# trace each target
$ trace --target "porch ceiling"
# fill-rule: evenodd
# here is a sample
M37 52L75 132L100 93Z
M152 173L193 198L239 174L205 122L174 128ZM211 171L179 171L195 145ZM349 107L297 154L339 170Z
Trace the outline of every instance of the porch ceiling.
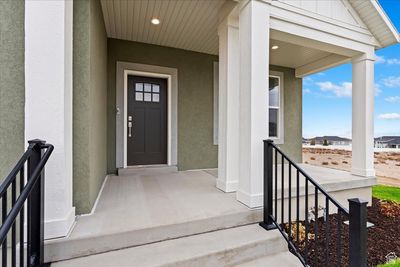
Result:
M200 0L202 1L190 0L185 1L177 0L144 0L140 1L118 0L101 0L102 9L107 33L108 37L171 47L218 55L218 38L217 29L219 18L219 12L225 3L232 0ZM159 25L154 25L150 22L152 18L157 18L161 21Z
M270 64L275 65L292 68L297 68L311 63L327 57L332 54L328 52L315 49L303 46L280 41L272 39L270 41L271 47L276 45L280 48L275 50L270 49Z

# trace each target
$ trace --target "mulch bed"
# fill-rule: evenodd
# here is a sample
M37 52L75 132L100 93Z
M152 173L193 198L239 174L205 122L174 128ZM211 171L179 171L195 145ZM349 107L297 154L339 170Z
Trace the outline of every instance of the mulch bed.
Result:
M393 252L400 257L400 204L382 201L374 198L371 207L368 207L368 222L374 223L374 227L368 228L368 266L375 266L386 262L385 256L391 252ZM341 233L339 236L338 222L339 214L331 214L329 217L328 245L326 242L326 223L321 217L317 221L317 236L314 240L315 234L315 221L309 222L309 241L307 245L307 252L308 264L313 267L326 266L348 266L348 225L341 223ZM302 250L304 256L306 253L306 246L304 240L295 244ZM292 227L292 237L296 240L296 229ZM339 221L343 222L349 219L342 215ZM286 224L286 229L288 232L288 227ZM343 249L338 250L339 246ZM336 238L341 235L341 238Z

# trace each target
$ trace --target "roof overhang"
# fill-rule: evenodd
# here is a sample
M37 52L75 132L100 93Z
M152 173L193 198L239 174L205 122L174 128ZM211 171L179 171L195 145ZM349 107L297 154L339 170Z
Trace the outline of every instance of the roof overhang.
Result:
M350 3L355 10L379 43L380 43L380 46L376 48L383 48L400 42L400 37L399 33L383 9L380 5L378 1L372 0L373 1L357 0L349 0Z

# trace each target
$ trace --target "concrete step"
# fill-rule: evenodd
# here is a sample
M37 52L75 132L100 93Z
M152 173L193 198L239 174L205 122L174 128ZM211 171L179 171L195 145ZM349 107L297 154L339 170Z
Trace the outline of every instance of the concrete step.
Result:
M133 175L137 175L139 171L140 172L147 173L145 172L150 172L154 174L158 172L165 172L163 173L170 171L176 172L177 171L177 167L176 166L158 165L144 165L142 166L133 166L125 168L118 168L118 175L120 176Z
M287 251L287 246L284 240L278 231L266 231L257 224L243 226L170 240L115 251L52 263L51 267L67 267L72 266L76 267L85 266L110 267L139 266L143 267L150 266L183 266L206 267L234 266L257 259Z
M265 256L260 258L236 265L235 267L261 267L272 266L293 267L303 267L303 266L298 258L291 253L287 251L271 255Z

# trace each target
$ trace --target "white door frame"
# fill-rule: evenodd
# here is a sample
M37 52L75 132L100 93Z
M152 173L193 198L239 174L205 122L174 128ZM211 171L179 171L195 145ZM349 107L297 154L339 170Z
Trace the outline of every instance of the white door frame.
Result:
M127 87L128 75L132 75L156 78L160 78L167 79L167 86L168 98L167 107L168 113L167 124L167 163L169 166L177 164L177 69L156 66L124 62L117 62L117 82L116 86L117 100L117 115L116 125L117 129L116 142L116 164L117 168L127 168L127 107L128 103L127 94Z

